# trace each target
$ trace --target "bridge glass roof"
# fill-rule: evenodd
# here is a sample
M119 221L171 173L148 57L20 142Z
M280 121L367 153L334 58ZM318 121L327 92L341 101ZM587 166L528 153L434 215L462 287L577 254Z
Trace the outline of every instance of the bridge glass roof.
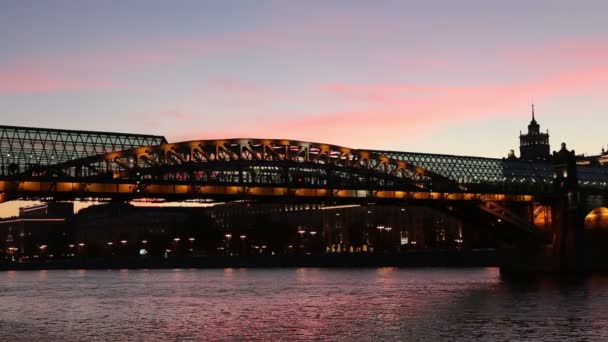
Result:
M80 158L138 147L159 145L167 142L165 138L160 136L118 133L36 128L7 126L0 126L0 175L7 175L24 171L29 168L54 164L65 161Z
M385 151L375 151L395 159L405 161L419 166L463 184L472 183L497 182L501 182L509 180L516 181L521 181L521 179L543 181L552 177L552 171L551 164L547 162L535 162L516 160L448 155L403 152Z
M530 161L449 155L387 151L373 151L377 153L382 154L394 159L408 162L454 180L461 184L504 183L551 183L554 177L553 166L549 161ZM602 166L585 166L579 165L577 169L580 186L599 187L608 188L608 167Z

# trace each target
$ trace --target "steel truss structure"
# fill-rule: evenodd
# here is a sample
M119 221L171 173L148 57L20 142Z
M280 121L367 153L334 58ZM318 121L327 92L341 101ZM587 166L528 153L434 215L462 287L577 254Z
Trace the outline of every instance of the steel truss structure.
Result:
M18 174L30 170L34 170L49 165L56 164L75 159L129 149L142 146L159 145L167 142L165 138L161 136L72 130L0 126L0 176L6 176Z
M395 160L375 152L332 145L298 141L258 139L233 139L229 140L202 140L142 147L67 161L36 170L28 170L4 182L0 181L0 191L28 196L28 194L55 197L60 194L76 197L104 197L123 198L146 197L182 198L208 198L222 196L284 196L321 198L400 199L425 199L472 200L481 194L472 193L453 180L407 162ZM504 199L504 194L483 193L489 199ZM531 201L531 196L512 196L510 200Z
M414 164L440 175L453 180L459 184L465 184L472 188L478 186L502 185L512 187L527 188L531 192L540 190L545 192L551 185L554 178L554 168L550 161L529 161L514 159L504 159L420 153L388 151L374 151L374 153L387 156L395 160L403 161ZM579 186L592 190L608 190L608 167L597 165L577 165Z
M193 185L203 186L216 185L229 185L254 187L267 186L293 188L349 189L368 190L411 190L422 191L445 190L458 190L458 185L452 180L406 162L398 161L366 151L325 144L283 140L235 139L231 140L202 140L143 147L68 161L50 166L40 171L27 174L28 178L61 180L100 181L114 182L131 180L141 185L139 190L143 192L148 184Z
M58 193L84 197L164 197L197 198L220 195L240 195L379 198L469 199L482 194L492 196L516 195L513 200L522 200L520 196L551 194L554 175L553 164L543 161L528 161L390 151L364 150L319 143L287 140L253 139L204 140L170 143L160 136L40 129L0 126L2 154L7 156L0 178L0 195L7 193L54 197ZM605 194L608 187L608 168L599 166L578 166L579 185L596 193Z

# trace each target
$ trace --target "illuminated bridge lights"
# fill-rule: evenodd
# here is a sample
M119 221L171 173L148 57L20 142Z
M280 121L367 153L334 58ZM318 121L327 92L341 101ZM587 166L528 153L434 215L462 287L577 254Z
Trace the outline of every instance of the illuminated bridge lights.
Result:
M329 197L351 199L389 199L414 200L481 201L495 201L530 202L535 198L530 195L507 194L453 193L418 191L380 191L358 190L339 190L331 191L323 188L299 189L293 189L281 187L262 187L218 186L207 186L195 188L185 185L148 185L143 192L137 192L135 184L119 184L91 183L85 184L69 182L45 182L30 181L19 184L19 193L27 197L39 195L47 196L72 194L76 197L111 197L115 195L123 195L127 198L135 198L143 196L148 198L159 197L175 197L180 199L223 196L235 196L244 195L252 197L288 197L321 198ZM8 182L0 182L0 191L3 191Z
M5 182L0 188L12 196L26 194L30 196L74 193L83 196L112 197L117 194L136 197L180 196L186 198L219 195L246 196L271 196L418 199L423 198L457 200L478 194L503 194L524 195L548 193L552 190L553 166L545 161L528 161L388 151L361 150L326 144L286 140L251 139L202 140L168 144L162 137L129 135L121 138L119 134L102 133L70 131L62 133L64 148L68 140L74 150L79 151L82 147L72 139L84 139L90 144L99 143L113 150L100 152L90 148L86 154L57 154L56 145L51 144L42 148L49 157L38 165L14 165L10 174L0 175ZM578 166L580 186L592 190L606 189L608 182L608 167ZM15 137L4 138L2 154L14 154ZM132 146L149 140L158 144L143 146ZM62 156L57 161L51 161L56 154ZM26 148L28 155L34 155L30 148Z

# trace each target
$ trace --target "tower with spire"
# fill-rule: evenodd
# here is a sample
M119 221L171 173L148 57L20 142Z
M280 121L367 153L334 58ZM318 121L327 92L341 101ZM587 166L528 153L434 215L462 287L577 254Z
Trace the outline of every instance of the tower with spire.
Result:
M548 129L546 133L540 133L540 126L535 119L534 103L532 106L532 119L528 127L528 134L520 134L520 158L523 160L548 160L550 157L550 151L549 136Z

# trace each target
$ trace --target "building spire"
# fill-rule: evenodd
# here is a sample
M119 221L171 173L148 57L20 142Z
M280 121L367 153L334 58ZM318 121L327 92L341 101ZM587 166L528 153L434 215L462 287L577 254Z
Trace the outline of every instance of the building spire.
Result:
M531 106L532 110L532 121L535 121L535 114L534 109L534 105L533 101Z

